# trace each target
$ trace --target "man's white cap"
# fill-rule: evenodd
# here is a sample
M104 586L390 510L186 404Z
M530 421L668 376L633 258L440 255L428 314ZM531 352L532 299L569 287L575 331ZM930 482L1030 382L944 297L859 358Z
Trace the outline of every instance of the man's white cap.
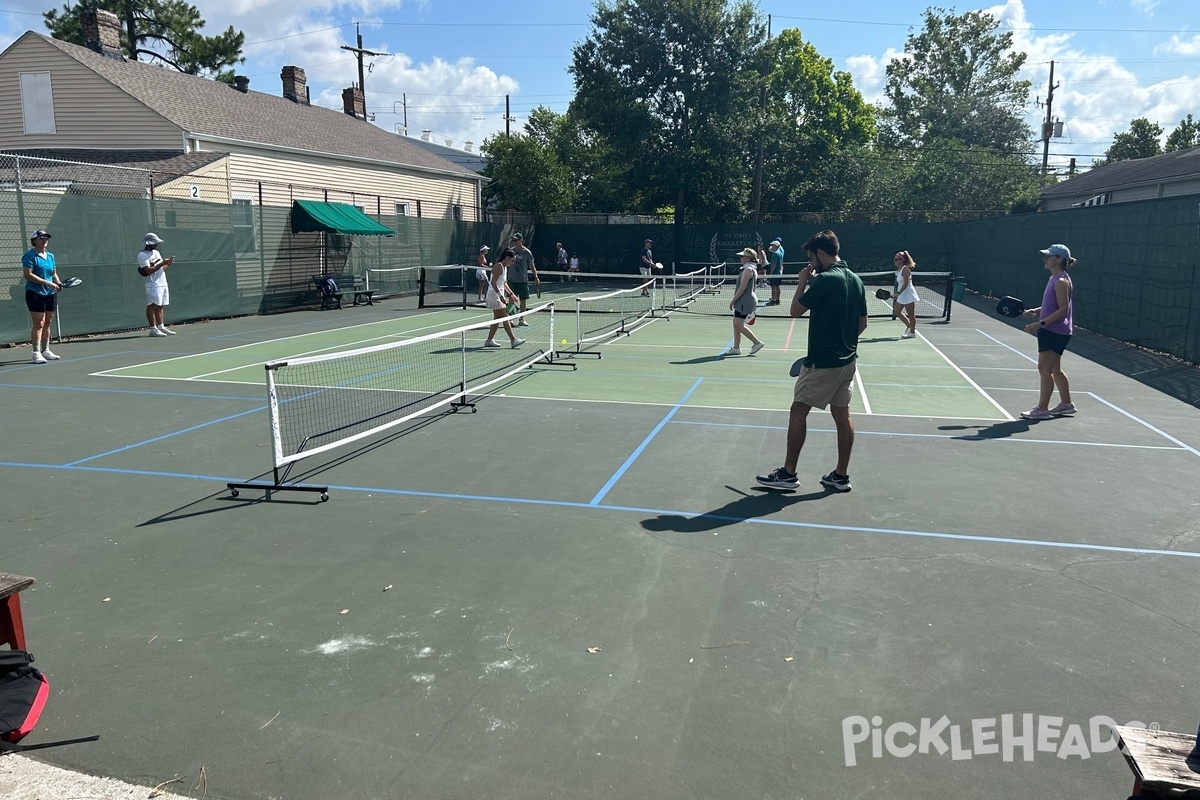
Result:
M165 241L156 234L152 232L146 234L144 238L144 245L156 245L161 243Z

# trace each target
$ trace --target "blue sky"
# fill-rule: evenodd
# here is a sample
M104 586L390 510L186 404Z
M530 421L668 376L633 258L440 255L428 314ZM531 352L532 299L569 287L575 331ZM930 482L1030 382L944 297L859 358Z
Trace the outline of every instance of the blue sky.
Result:
M460 147L505 129L505 95L509 96L513 130L519 130L530 110L540 105L565 112L574 90L568 68L574 45L586 37L595 2L580 0L527 0L516 4L476 0L377 0L354 2L323 0L197 0L211 33L232 25L246 33L245 62L238 71L250 77L252 90L280 94L280 67L293 64L305 68L314 103L341 108L340 90L358 80L355 56L339 47L355 44L355 22L360 23L364 48L391 55L370 58L365 82L368 109L378 126L395 131L407 119L410 136L428 128L435 141ZM1115 133L1126 130L1131 119L1144 116L1170 132L1188 112L1200 118L1200 21L1195 0L1012 0L1002 5L953 5L955 11L987 10L1014 32L1016 46L1029 54L1025 75L1033 83L1035 98L1045 100L1051 60L1055 62L1054 116L1064 122L1064 136L1051 142L1051 162L1064 165L1072 155L1084 167L1108 148ZM927 2L863 0L845 5L765 1L758 8L771 18L772 32L794 27L839 69L848 71L868 101L880 101L886 62L902 51L909 30L919 30ZM0 47L5 47L26 30L45 31L40 12L50 7L44 0L0 0ZM1027 119L1037 128L1046 111L1031 99Z

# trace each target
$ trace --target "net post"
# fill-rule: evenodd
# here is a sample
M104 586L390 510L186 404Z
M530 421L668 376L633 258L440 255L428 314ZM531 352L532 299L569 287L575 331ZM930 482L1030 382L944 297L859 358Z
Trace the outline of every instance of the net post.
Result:
M427 271L425 267L420 267L419 279L418 302L418 308L425 308Z

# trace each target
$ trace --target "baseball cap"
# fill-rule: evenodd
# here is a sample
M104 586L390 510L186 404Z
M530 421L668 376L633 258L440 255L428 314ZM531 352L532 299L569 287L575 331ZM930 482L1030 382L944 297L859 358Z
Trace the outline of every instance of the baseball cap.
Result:
M1069 260L1071 257L1070 251L1068 247L1062 244L1051 244L1048 248L1038 251L1043 255L1054 255Z
M490 246L485 245L480 248L479 252L487 252L490 250Z
M757 259L758 257L757 251L754 248L748 247L739 253L739 256L748 258Z
M776 237L772 240L771 244L776 244L782 246L782 241L781 237Z
M156 234L152 232L146 234L144 238L144 245L156 245L161 243L165 241Z
M653 244L653 240L648 238L644 240L644 243L648 243Z
M49 234L46 230L42 229L38 229L32 234L31 239L42 238L49 239L53 237Z
M517 233L513 233L511 237L510 236L510 241L515 240L523 240L523 235L518 232Z

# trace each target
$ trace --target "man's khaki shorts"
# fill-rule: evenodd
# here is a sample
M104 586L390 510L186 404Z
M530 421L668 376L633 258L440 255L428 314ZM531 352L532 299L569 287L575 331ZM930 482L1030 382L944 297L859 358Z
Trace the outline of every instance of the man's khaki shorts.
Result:
M856 374L856 363L852 362L843 367L821 369L804 367L797 378L794 389L794 401L817 408L824 409L827 405L847 406L851 403L853 381Z

